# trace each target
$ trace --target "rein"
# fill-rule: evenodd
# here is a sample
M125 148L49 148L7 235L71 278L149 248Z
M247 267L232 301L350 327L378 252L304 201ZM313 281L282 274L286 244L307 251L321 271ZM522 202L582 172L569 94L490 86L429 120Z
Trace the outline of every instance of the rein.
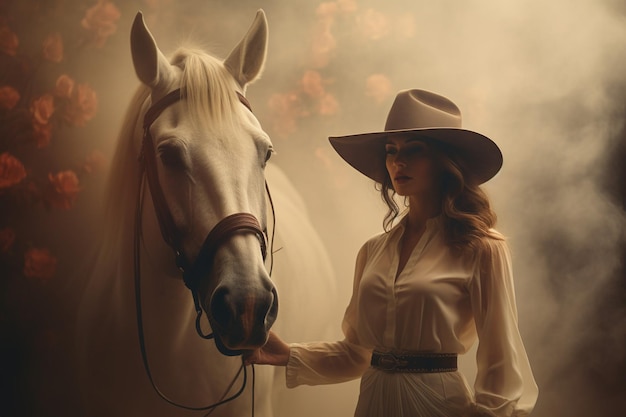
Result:
M210 270L216 251L223 242L235 233L254 233L258 238L263 259L267 257L266 231L262 230L257 218L249 213L236 213L228 216L219 221L208 234L194 262L192 264L183 251L181 239L159 183L154 144L150 130L150 126L166 108L183 99L181 89L176 89L151 105L144 117L142 146L139 158L139 185L136 205L134 239L134 272L136 313L140 348L145 371L154 390L163 400L177 407L194 411L208 411L207 416L220 406L239 397L243 392L247 383L247 371L243 358L241 366L219 401L207 406L195 407L180 404L172 400L160 391L153 378L148 361L144 333L141 293L141 255L143 199L146 181L149 188L161 233L165 242L173 249L176 256L176 264L182 273L184 282L192 294L196 315L195 325L198 335L204 339L214 339L214 333L205 334L202 330L200 321L203 311L198 295L198 286L204 271ZM243 370L243 380L241 388L230 397L226 397ZM275 213L267 182L265 186L274 218L271 244L273 248L275 225ZM252 364L252 416L254 416L254 382L255 370ZM250 104L244 96L237 92L240 102L252 112ZM273 255L270 264L270 277L273 269ZM240 352L221 352L233 356Z

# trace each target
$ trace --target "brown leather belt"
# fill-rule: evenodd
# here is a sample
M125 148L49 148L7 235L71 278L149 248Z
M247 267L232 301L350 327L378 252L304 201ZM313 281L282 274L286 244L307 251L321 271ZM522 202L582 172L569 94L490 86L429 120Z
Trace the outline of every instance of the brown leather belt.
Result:
M453 372L457 370L457 355L452 353L446 353L440 354L434 353L412 354L399 354L374 351L372 355L371 366L377 369L389 372L429 373L448 372Z

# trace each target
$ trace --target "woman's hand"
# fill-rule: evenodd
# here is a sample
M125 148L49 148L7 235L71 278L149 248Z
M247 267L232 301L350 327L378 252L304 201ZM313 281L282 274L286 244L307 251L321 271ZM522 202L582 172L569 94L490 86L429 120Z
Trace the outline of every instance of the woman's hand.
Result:
M264 364L278 366L286 366L289 358L289 346L274 333L275 332L270 331L268 340L262 348L244 354L244 360L246 365L253 364Z

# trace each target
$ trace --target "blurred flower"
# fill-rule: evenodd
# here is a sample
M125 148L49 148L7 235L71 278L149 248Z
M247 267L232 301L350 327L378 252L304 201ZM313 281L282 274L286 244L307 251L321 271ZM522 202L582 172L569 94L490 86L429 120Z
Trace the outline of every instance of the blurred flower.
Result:
M336 98L330 93L326 93L319 101L318 106L318 110L320 115L328 116L333 115L338 113L339 109L339 104Z
M78 84L73 90L68 106L65 109L64 119L73 126L83 126L94 117L97 111L98 103L96 92L88 84Z
M13 245L16 236L14 230L10 227L6 227L0 230L0 252L6 253L10 250Z
M70 170L68 170L53 174L49 173L48 178L52 188L52 193L49 201L52 206L63 209L70 209L76 198L76 197L80 190L78 177L77 177L76 173Z
M33 123L33 138L36 144L36 147L40 149L48 146L51 140L52 134L52 125L48 124Z
M330 55L336 48L337 43L330 29L330 25L321 22L314 28L313 41L311 47L311 55L312 65L318 68L322 68L327 66L330 60Z
M345 13L351 13L356 12L358 8L356 0L337 0L337 3L340 10Z
M43 148L49 144L51 137L52 126L49 123L50 119L54 113L55 109L53 96L49 94L45 94L32 102L30 110L33 116L33 137L37 145L37 148Z
M382 74L371 74L366 80L366 86L365 95L374 99L379 104L383 102L393 93L392 88L392 84L388 77Z
M60 33L56 32L51 34L50 34L44 39L43 44L43 55L45 59L55 63L58 63L62 61L64 52L64 48L62 39Z
M2 86L0 89L0 109L5 109L9 110L15 107L15 105L20 101L20 95L18 91L14 88L10 86Z
M52 255L48 249L42 248L29 248L24 255L24 263L23 274L27 277L47 280L52 278L56 271L57 263L57 259Z
M23 164L16 158L7 152L0 154L0 189L7 188L20 183L26 176L26 171Z
M297 120L307 114L303 107L301 100L298 94L292 91L291 93L281 94L276 93L271 96L268 102L268 106L273 115L273 128L278 135L282 136L286 136L296 131L297 127Z
M332 32L332 27L335 21L338 10L338 5L334 2L324 2L317 7L316 12L317 20L313 27L311 51L311 57L313 66L319 68L327 66L330 60L330 55L336 48L337 43Z
M107 0L99 0L96 4L87 10L84 17L81 22L82 27L90 32L92 42L98 47L103 47L107 39L107 38L115 33L117 29L117 22L119 19L121 14L119 10L114 4Z
M326 82L318 71L308 70L304 74L300 82L303 92L307 95L315 100L316 109L318 114L327 116L332 115L337 113L339 109L339 105L337 100L332 94L327 92L324 86Z
M325 95L325 90L323 85L322 78L319 72L312 70L307 70L304 74L301 80L301 83L304 93L308 95L313 98L320 98Z
M72 78L65 74L63 74L57 78L54 93L57 97L70 99L74 88L75 82Z
M323 2L318 5L315 12L318 17L324 19L331 19L335 16L338 11L338 3L333 1L334 2Z
M33 119L34 123L43 125L47 125L55 109L54 104L54 100L53 96L49 94L46 94L32 101L30 110L33 115Z
M388 35L390 27L389 20L385 14L373 9L367 9L358 19L360 29L364 37L373 40L378 40Z
M97 150L93 150L87 157L83 165L83 169L86 173L91 174L103 170L107 163L107 160L103 152Z
M10 56L14 56L17 54L17 50L19 43L18 37L10 28L3 24L0 28L0 51Z

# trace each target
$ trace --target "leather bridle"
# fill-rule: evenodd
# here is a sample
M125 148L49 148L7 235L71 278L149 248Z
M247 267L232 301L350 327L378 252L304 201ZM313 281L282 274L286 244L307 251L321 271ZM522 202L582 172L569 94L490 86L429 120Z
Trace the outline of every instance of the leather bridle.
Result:
M151 125L165 109L184 98L180 89L175 89L150 106L144 116L142 145L139 160L139 186L135 217L134 262L135 291L138 329L140 346L145 370L152 386L159 396L171 405L190 410L202 410L211 412L217 407L238 397L244 390L247 379L247 372L243 360L241 367L220 401L208 406L200 407L192 407L179 404L169 398L160 391L153 379L147 358L143 326L140 279L141 275L140 264L143 200L145 185L147 181L163 240L175 251L176 264L182 273L184 282L191 292L196 312L196 330L201 338L210 339L215 337L214 333L205 334L202 330L200 321L203 311L198 292L201 278L211 269L215 253L223 242L233 235L240 233L254 233L258 238L263 259L267 258L267 245L266 230L262 230L258 220L251 213L237 213L229 215L218 222L208 234L194 262L190 262L183 249L180 234L175 224L159 182L156 151L150 129ZM224 398L243 369L244 375L243 383L240 390L230 397ZM239 101L251 111L250 102L237 91ZM254 367L252 367L253 381L252 413L254 414ZM221 350L224 354L237 355L242 352ZM273 213L273 205L266 182L266 188Z

